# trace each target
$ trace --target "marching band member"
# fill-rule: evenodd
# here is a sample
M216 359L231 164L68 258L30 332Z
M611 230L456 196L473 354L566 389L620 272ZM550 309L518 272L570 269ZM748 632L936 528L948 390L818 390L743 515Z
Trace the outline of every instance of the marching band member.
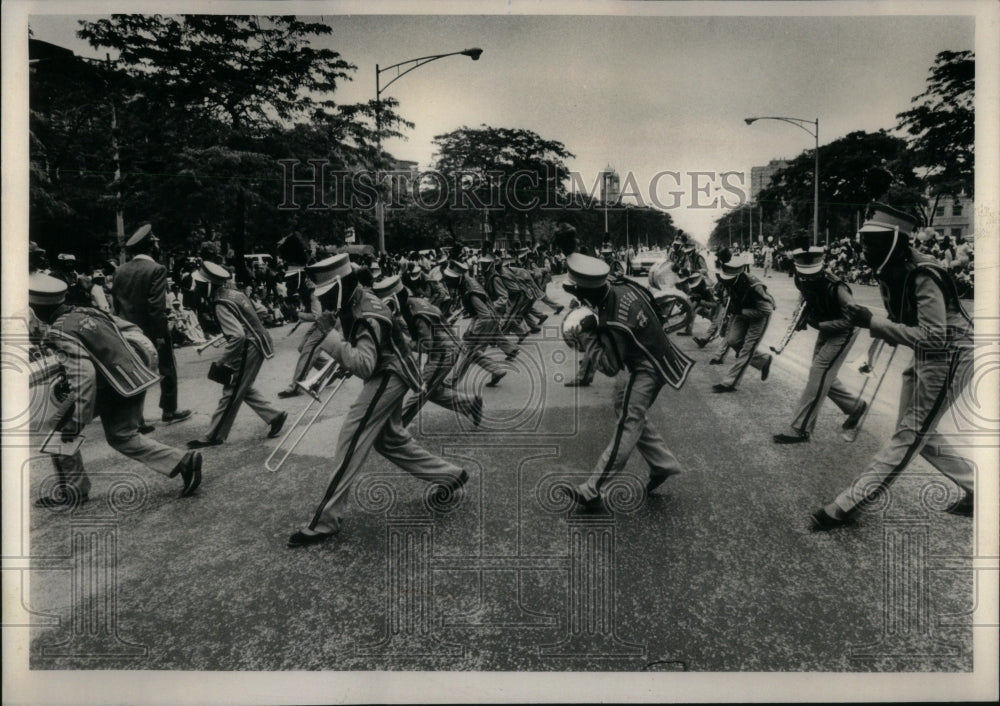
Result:
M789 444L808 442L817 421L819 410L825 397L829 397L847 417L842 428L850 429L856 426L867 405L843 385L838 378L838 372L857 337L857 331L848 318L847 313L854 304L850 287L824 267L824 249L817 247L796 250L791 253L795 269L795 285L804 300L805 308L802 314L801 327L808 325L818 330L807 382L798 402L787 432L773 435L774 443Z
M728 312L729 321L727 327L725 342L727 348L732 347L737 353L736 359L722 382L714 385L711 390L716 393L735 392L746 368L751 365L761 371L761 380L767 380L772 360L772 355L757 352L757 347L766 331L774 306L774 301L762 283L747 271L749 264L744 258L735 258L730 262L721 264L720 277L729 297Z
M450 261L443 274L445 281L457 302L472 319L464 337L471 350L466 360L476 363L492 374L487 386L495 387L507 373L497 363L486 356L483 351L489 346L497 346L505 355L507 360L513 360L519 352L519 348L500 330L500 318L492 306L486 292L480 284L468 274L468 267L460 262ZM455 370L455 380L460 379L465 370Z
M107 442L113 449L168 477L181 475L183 482L182 497L192 494L201 482L202 456L197 452L183 452L165 445L143 435L138 431L146 390L159 383L159 376L141 360L110 315L92 307L72 306L65 303L67 287L63 281L41 273L29 274L29 304L34 315L47 326L42 343L65 356L64 366L69 393L76 396L72 408L56 427L65 443L71 443L95 416L100 416ZM35 501L38 507L71 507L87 502L90 488L80 452L57 457L56 467L59 478L54 494Z
M281 398L295 397L301 392L297 384L307 375L314 363L322 342L335 324L335 313L324 311L314 293L317 286L326 282L330 276L331 265L335 258L331 257L305 267L306 278L305 287L308 293L309 311L299 313L299 320L313 324L303 337L298 349L299 355L293 374L290 386L277 394Z
M935 261L910 247L909 238L917 221L903 212L877 203L860 231L863 256L878 279L887 316L875 314L864 306L848 306L848 317L854 325L870 330L872 337L914 349L912 364L903 371L896 430L858 478L832 501L812 514L812 529L826 531L849 523L860 509L891 485L917 454L958 485L964 496L946 512L972 517L974 504L974 467L935 430L939 421L970 380L973 361L973 322L962 306L951 274Z
M342 521L342 513L354 479L372 448L402 469L425 481L439 483L446 494L457 492L468 480L467 472L426 451L413 440L402 424L401 410L404 397L408 390L418 393L424 390L420 374L392 313L373 293L357 285L357 276L347 255L338 255L332 280L318 287L316 293L326 309L337 312L341 327L330 332L322 347L347 371L365 382L361 391L343 419L333 460L333 475L320 503L308 525L290 536L287 543L290 548L306 546L324 541L338 532Z
M278 437L288 413L275 409L253 386L264 360L273 357L272 341L269 334L259 320L254 306L247 296L233 285L230 273L225 267L209 261L204 261L198 274L212 285L212 302L216 319L226 340L226 347L220 362L216 364L227 376L223 381L223 392L208 429L203 437L188 442L188 448L199 448L220 445L227 439L242 403L249 405L269 426L268 438Z
M385 303L414 343L417 352L424 352L427 358L421 373L427 391L412 396L404 403L401 418L404 426L409 426L426 400L445 408L467 415L477 427L481 423L483 404L481 396L474 396L455 390L452 385L447 384L447 379L459 357L459 345L439 309L423 298L411 295L398 276L392 276L374 284L373 292Z
M694 363L673 346L662 329L651 297L631 283L623 280L608 283L609 267L603 260L573 253L568 260L569 277L563 288L594 309L592 314L584 306L570 313L564 326L572 346L594 361L599 370L616 380L615 406L618 416L613 438L602 454L587 481L569 491L576 504L592 511L600 507L600 490L611 477L623 469L634 448L638 449L651 470L646 489L650 493L672 475L681 472L680 464L647 419L647 413L665 383L679 390ZM577 316L580 322L577 329L573 321Z
M541 292L540 300L552 309L555 316L561 314L565 307L552 299L547 293L547 286L552 280L551 271L543 251L538 250L533 251L525 247L519 254L518 258L522 267L528 270L533 278L536 285Z

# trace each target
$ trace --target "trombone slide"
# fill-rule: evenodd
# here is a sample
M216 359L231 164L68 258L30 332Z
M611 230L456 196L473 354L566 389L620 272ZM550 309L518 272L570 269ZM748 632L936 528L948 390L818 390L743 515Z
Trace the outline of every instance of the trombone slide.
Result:
M215 347L221 345L225 340L224 334L219 334L195 349L199 355L205 350L211 347Z
M271 472L277 472L300 443L328 405L337 394L350 375L345 373L341 376L340 380L327 397L319 406L306 425L302 428L294 442L287 448L276 463L272 465L272 461L285 445L288 440L297 429L301 421L319 399L318 394L311 396L313 397L296 418L294 422L265 461L265 468Z
M874 340L869 348L867 362L869 372L858 369L866 377L858 396L859 400L867 405L861 417L853 428L843 432L842 437L846 442L854 442L859 434L874 406L875 399L890 368L897 350L897 346L891 346L891 350L880 372L876 375L875 370L881 359L886 343L881 340ZM876 382L871 392L866 398L865 392L873 378Z

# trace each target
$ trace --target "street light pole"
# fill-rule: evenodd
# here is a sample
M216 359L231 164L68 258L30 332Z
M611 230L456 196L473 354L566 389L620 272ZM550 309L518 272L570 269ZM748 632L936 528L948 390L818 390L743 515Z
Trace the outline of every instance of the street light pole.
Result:
M379 254L385 252L385 217L381 186L380 170L382 158L381 103L381 93L393 83L408 73L426 64L439 59L451 56L461 55L470 57L474 61L478 61L484 50L478 48L471 48L460 51L421 57L404 61L382 68L376 63L376 102L375 111L377 148L378 152L376 159L376 215L378 226L378 248ZM396 68L396 75L383 86L381 82L381 74ZM399 70L405 66L409 66L404 70Z
M814 137L815 142L814 163L814 197L813 220L813 246L818 245L818 212L819 190L819 122L818 117L813 121L797 118L773 116L745 118L745 123L749 125L758 120L780 120L795 125ZM812 130L805 126L808 125L813 126Z

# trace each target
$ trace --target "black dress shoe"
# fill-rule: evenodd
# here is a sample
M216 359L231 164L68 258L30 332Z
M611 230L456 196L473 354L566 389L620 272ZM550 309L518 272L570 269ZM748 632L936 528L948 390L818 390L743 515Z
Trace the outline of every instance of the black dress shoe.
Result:
M300 530L291 535L287 542L287 547L292 548L303 547L321 543L339 533L339 529L326 532L316 532L308 534Z
M564 311L564 306L560 305L555 308L553 312L553 315L557 316L562 313L563 309Z
M505 377L506 373L505 371L501 371L493 374L489 382L485 383L487 387L496 387L503 377Z
M540 327L547 320L548 316L549 315L542 315L538 316L536 323L536 325Z
M278 392L278 397L283 399L297 396L302 393L297 386L292 388L287 388Z
M708 343L708 339L693 336L692 339L700 349L705 347Z
M583 497L576 488L569 488L563 487L561 491L573 501L576 510L588 513L601 513L606 511L599 496L589 500Z
M269 433L267 434L267 438L276 438L280 433L285 422L286 422L288 415L284 410L282 413L271 422Z
M190 449L198 449L220 445L224 442L220 440L211 440L198 439L187 442L187 447Z
M810 529L813 531L828 531L846 526L852 522L852 518L850 514L845 514L841 517L835 517L827 513L826 508L821 508L811 513L811 525Z
M712 393L726 393L735 392L736 388L732 386L719 383L712 386Z
M723 364L723 360L718 358L713 358L709 360L709 364L712 365L719 365Z
M186 497L191 495L197 488L200 484L201 480L202 457L200 453L196 451L189 451L178 465L171 473L169 477L174 477L180 473L184 483L180 497Z
M968 492L963 498L945 510L945 512L958 516L967 517L974 517L974 495Z
M85 503L89 500L89 494L84 494L80 495L72 491L68 492L64 491L59 495L42 497L36 500L34 504L35 507L48 509L69 508L75 508Z
M564 383L564 386L569 387L588 387L591 383L588 381L574 380L573 379Z
M786 434L782 433L773 435L773 441L777 444L794 444L806 442L810 441L810 435L806 433L794 434Z
M162 416L162 421L165 423L173 423L182 421L190 417L192 413L191 410L177 410L179 411L168 412L164 412Z
M150 424L144 424L139 425L138 429L139 433L144 434L149 434L155 431L155 426Z
M768 354L767 359L761 369L761 380L766 381L769 375L773 359L772 355Z
M842 425L842 429L847 430L851 430L855 428L869 405L864 401L860 401L859 403L846 419Z

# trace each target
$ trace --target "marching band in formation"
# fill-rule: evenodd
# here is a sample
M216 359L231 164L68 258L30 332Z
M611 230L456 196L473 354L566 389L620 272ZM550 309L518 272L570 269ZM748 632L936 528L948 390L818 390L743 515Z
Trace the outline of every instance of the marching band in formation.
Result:
M736 357L712 393L736 393L749 366L759 370L762 382L795 331L813 327L817 333L805 386L775 444L809 443L822 402L828 397L844 415L845 438L854 438L871 408L873 395L853 394L837 377L862 327L872 336L868 359L873 367L885 348L913 348L913 362L903 373L896 430L854 483L810 516L812 530L823 531L846 525L896 479L918 453L965 493L947 512L972 516L974 467L936 432L937 423L971 378L973 327L950 273L909 246L915 219L877 203L859 232L865 259L876 273L887 314L883 316L855 303L849 286L826 270L822 248L801 247L792 253L800 302L785 338L770 354L759 349L776 306L764 283L749 273L749 261L718 252L714 284L705 259L691 242L678 241L664 264L649 276L654 291L676 286L691 304L677 324L665 325L662 296L614 271L606 258L586 254L568 224L557 228L556 244L568 257L565 290L575 298L561 326L564 341L581 356L576 378L567 385L588 385L596 370L615 379L615 420L609 441L584 482L566 490L580 512L600 510L602 491L636 449L648 465L647 494L683 468L646 416L664 386L680 390L695 362L672 343L667 332L691 336L695 314L712 322L704 338L692 338L699 349L718 339L710 364L722 364L730 348ZM287 444L306 412L321 401L315 420L347 378L356 377L363 385L341 421L329 480L312 515L287 539L289 548L321 543L340 531L351 486L372 450L428 484L446 501L468 482L468 472L422 448L406 430L427 401L461 414L478 428L484 413L483 394L459 383L474 364L488 373L487 387L498 387L508 370L486 352L495 347L508 362L520 355L519 344L547 319L539 302L559 316L564 308L545 294L552 275L526 249L509 258L497 252L410 268L387 279L339 254L308 266L309 306L299 319L312 325L303 337L289 387L279 393L281 399L306 394L312 399L284 435L265 466L277 471L304 435ZM144 393L160 382L164 423L183 421L191 412L177 409L176 363L161 321L151 315L163 290L153 230L145 225L128 241L135 274L114 283L119 318L97 308L68 304L66 282L34 270L28 275L32 341L62 360L61 411L51 426L63 443L52 455L56 473L54 492L37 500L38 507L75 506L87 501L90 487L76 439L92 418L100 417L109 446L168 477L182 477L182 497L192 495L202 481L202 448L223 444L244 401L267 424L267 438L280 437L288 417L253 387L263 363L274 356L272 340L247 296L234 287L229 269L206 260L194 278L212 303L222 334L198 349L225 344L221 359L211 364L208 377L223 388L208 428L182 452L151 439L143 415ZM284 457L273 467L270 460L284 447ZM460 317L469 320L462 334L457 327ZM324 401L319 394L339 381Z

